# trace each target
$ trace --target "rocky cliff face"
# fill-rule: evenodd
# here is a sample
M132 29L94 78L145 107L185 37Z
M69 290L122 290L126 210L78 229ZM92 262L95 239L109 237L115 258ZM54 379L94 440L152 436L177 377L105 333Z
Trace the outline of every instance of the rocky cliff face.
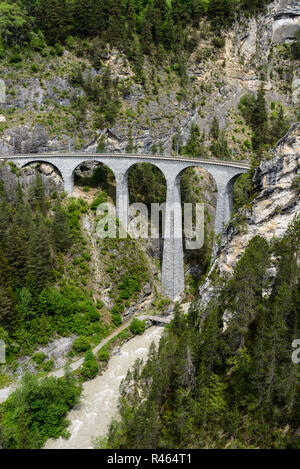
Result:
M250 20L242 19L226 36L225 47L220 49L213 46L213 38L206 23L201 24L198 31L193 31L197 46L187 61L187 80L184 86L180 84L178 76L167 66L158 68L145 59L144 70L146 78L145 86L134 81L134 72L128 60L116 49L105 49L101 58L103 65L109 65L120 90L121 110L114 124L101 129L94 125L95 113L89 107L84 116L76 116L74 110L74 98L85 95L85 91L71 83L70 77L77 64L83 65L85 75L95 77L103 75L103 69L95 70L87 58L77 58L71 50L65 50L63 57L35 57L39 71L32 72L31 61L18 68L6 66L1 71L6 84L6 102L0 116L0 154L5 155L26 152L32 153L61 150L80 150L95 151L101 137L108 151L124 151L129 143L139 152L147 152L154 149L168 153L172 152L172 140L179 130L183 145L188 140L192 123L198 124L201 130L207 134L214 116L219 119L221 127L225 130L233 151L242 159L247 158L247 140L251 139L250 129L241 120L237 107L241 97L248 92L256 92L259 86L261 75L265 75L266 98L269 103L281 102L293 121L300 102L300 82L299 67L290 61L285 46L291 43L300 25L300 9L298 0L277 0L270 4L266 13Z
M271 160L262 162L256 171L254 178L254 182L260 189L259 193L247 208L240 209L238 216L242 216L246 223L242 228L237 227L234 221L230 222L223 233L218 254L212 266L210 273L215 270L221 275L231 275L234 267L251 239L257 235L265 237L268 241L283 236L289 224L296 214L300 213L300 123L292 126L286 136L279 141L274 151L274 156ZM216 290L209 274L207 279L200 289L201 304L206 305Z

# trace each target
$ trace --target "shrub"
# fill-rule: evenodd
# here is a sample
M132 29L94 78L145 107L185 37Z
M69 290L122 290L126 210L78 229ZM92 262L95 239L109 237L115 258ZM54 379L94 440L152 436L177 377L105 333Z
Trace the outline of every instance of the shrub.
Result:
M21 383L15 392L13 392L5 402L1 410L1 443L4 449L32 449L41 448L48 438L57 438L62 435L66 436L66 427L69 425L65 418L66 414L72 407L78 403L81 391L81 387L76 382L70 375L60 379L49 377L40 382L36 376L26 373L22 379Z
M91 210L96 211L99 205L106 202L107 200L107 194L105 192L101 192L94 200L90 206Z
M142 321L137 319L138 318L134 318L131 323L130 326L130 330L133 334L137 335L138 334L143 334L146 328L146 321Z
M140 291L140 282L137 276L133 274L131 276L127 274L119 285L118 289L122 292L120 294L120 298L125 299L129 299L133 294L134 293Z
M87 351L90 347L90 342L87 337L83 336L82 336L75 339L72 345L72 348L77 352L83 352Z
M37 64L34 63L30 65L32 66L30 67L32 72L35 73L39 71L39 68Z
M47 361L43 366L43 370L46 372L50 372L53 369L54 365L54 361L52 360Z
M46 48L47 44L46 44L44 36L40 30L38 33L37 33L32 32L32 37L30 45L33 50L40 52L45 48Z
M44 362L47 357L47 355L45 353L41 352L36 352L32 357L33 360L39 365L40 365Z
M95 356L91 350L88 350L85 354L84 358L84 362L81 369L81 376L85 379L92 379L98 374L99 368L97 361Z
M87 320L91 322L95 322L99 320L100 318L99 312L98 312L94 306L90 305L87 310L86 315Z
M101 361L107 362L108 361L110 356L109 351L106 347L104 347L100 349L98 353L98 359Z
M297 193L300 193L300 175L299 175L295 177L292 182L291 187L294 191L295 189Z
M22 58L20 54L16 52L17 53L13 53L9 58L9 62L13 64L16 64L22 62Z
M122 318L120 313L113 313L112 316L112 321L114 325L118 326L122 324Z
M56 55L58 56L62 56L64 52L63 48L58 42L55 46Z
M212 42L215 47L220 49L224 47L225 45L225 38L223 37L214 37L212 41Z

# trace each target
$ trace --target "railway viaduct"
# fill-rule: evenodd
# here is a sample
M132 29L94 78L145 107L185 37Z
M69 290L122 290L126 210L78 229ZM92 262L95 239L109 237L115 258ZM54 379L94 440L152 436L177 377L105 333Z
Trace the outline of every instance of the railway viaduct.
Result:
M217 188L217 202L215 222L215 236L221 232L224 224L229 221L232 209L233 195L233 186L236 178L241 174L247 172L249 165L243 162L217 160L213 159L176 157L161 155L142 155L98 153L94 154L80 153L59 153L51 154L46 153L42 154L19 155L2 158L13 163L20 168L33 163L44 163L52 165L61 175L66 193L72 194L74 183L74 172L76 168L88 161L94 161L105 164L114 174L116 182L116 210L117 216L124 229L128 227L129 208L128 173L130 168L137 163L150 163L160 169L165 178L167 190L165 220L169 220L171 229L170 236L164 239L162 270L162 282L168 295L171 299L175 299L184 291L184 264L183 239L176 237L178 232L178 226L182 218L180 206L181 202L180 189L180 183L181 175L186 168L193 167L199 167L208 171L215 181ZM176 204L176 212L172 207Z

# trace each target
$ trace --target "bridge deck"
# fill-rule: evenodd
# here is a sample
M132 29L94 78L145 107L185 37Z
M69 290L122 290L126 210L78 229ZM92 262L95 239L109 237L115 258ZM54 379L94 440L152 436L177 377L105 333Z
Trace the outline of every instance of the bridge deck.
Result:
M250 167L249 163L245 161L224 160L209 158L197 157L184 157L161 155L138 154L116 153L80 153L76 152L72 153L57 152L55 153L27 154L23 154L7 156L0 156L0 159L6 160L21 159L26 159L30 158L34 159L49 158L81 158L91 159L100 158L112 158L133 159L167 161L180 162L211 164L219 166L228 166L249 169Z

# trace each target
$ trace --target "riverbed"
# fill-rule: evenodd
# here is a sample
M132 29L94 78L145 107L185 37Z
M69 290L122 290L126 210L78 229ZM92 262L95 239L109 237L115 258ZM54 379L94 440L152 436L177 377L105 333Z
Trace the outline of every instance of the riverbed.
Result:
M121 381L126 375L128 369L132 367L137 358L147 359L149 348L152 342L158 344L163 331L162 327L155 326L147 329L143 335L136 336L121 347L120 351L110 359L106 371L101 375L90 381L83 383L83 392L80 403L68 413L67 418L71 423L67 430L72 434L68 440L61 438L54 440L52 439L48 440L45 446L46 449L92 449L94 437L104 436L107 432L112 418L118 415L119 386Z

